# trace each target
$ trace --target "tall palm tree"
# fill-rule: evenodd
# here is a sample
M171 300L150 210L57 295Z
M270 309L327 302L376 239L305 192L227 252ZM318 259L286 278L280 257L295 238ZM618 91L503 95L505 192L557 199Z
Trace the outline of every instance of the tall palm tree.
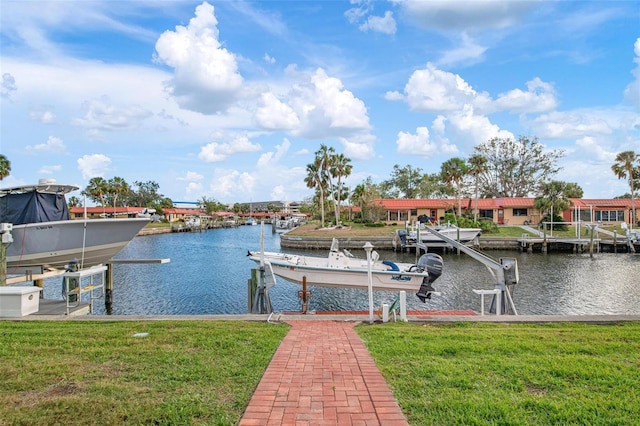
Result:
M478 208L479 176L485 171L488 159L482 155L478 154L475 154L468 158L468 174L474 177L475 193L474 220L477 221L478 217Z
M304 180L308 188L312 189L316 189L319 193L320 197L319 201L321 209L321 227L324 227L325 216L324 205L324 182L322 178L321 164L321 160L317 156L313 163L307 165L306 172L307 170L307 175Z
M467 172L467 165L465 161L457 157L454 157L444 162L441 166L441 178L449 186L453 187L458 203L458 216L461 216L461 192L462 182Z
M119 195L125 195L130 191L130 187L124 179L120 177L114 177L108 181L109 190L113 196L113 204L114 216L116 211L117 201Z
M336 189L334 193L335 202L334 209L336 217L336 226L339 225L343 186L342 178L350 176L352 169L351 160L343 154L338 154L330 157L329 171L331 178L337 178Z
M0 181L4 179L5 177L9 176L11 169L11 164L7 157L1 154L0 155Z
M95 177L91 178L84 192L88 195L95 201L99 200L103 209L103 215L105 212L105 198L109 191L109 185L107 181L101 177Z
M628 178L631 195L631 205L630 224L632 228L634 224L637 221L635 211L635 181L640 173L640 166L635 163L640 161L640 154L637 154L633 151L625 151L617 154L615 159L616 163L612 166L612 170L616 176L620 179Z

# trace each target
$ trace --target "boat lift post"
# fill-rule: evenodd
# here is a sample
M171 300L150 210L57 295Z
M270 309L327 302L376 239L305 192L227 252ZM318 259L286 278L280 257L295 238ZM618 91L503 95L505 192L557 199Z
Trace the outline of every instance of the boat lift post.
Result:
M440 233L432 228L426 227L427 231L431 233L485 265L496 279L494 290L501 294L494 294L490 311L493 311L495 305L495 311L498 315L501 313L507 314L511 311L514 315L518 315L509 290L507 286L515 284L519 281L516 258L501 258L499 262ZM498 302L505 308L503 310L501 306L497 306Z
M6 250L8 245L13 242L13 238L11 232L13 229L13 225L10 223L1 223L0 226L1 241L0 248L0 286L6 286L7 271L7 267Z
M266 266L272 267L271 265L266 263L264 259L264 219L261 222L260 259L259 278L256 292L254 298L251 313L256 314L271 314L273 311L268 292L268 288L276 283L267 282L266 271ZM274 278L273 273L271 270L271 277Z

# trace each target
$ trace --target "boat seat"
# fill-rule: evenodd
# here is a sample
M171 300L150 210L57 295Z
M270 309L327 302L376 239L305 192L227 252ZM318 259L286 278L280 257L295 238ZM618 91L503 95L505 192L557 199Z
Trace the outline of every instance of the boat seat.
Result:
M389 270L392 271L399 271L399 267L393 262L388 260L385 260L381 263L389 267L388 271Z

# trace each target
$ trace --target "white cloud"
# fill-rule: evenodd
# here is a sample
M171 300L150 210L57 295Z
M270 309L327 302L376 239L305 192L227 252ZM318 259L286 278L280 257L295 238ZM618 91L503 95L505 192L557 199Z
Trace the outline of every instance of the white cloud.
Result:
M276 61L276 59L271 56L267 53L265 53L263 57L264 61L270 64L274 64Z
M280 100L272 93L262 93L260 103L256 113L256 118L258 125L265 129L274 130L290 130L294 129L300 125L300 121L294 110L288 105Z
M225 160L230 156L239 153L247 153L260 151L263 148L258 144L254 144L245 136L240 136L228 143L219 143L213 142L208 144L203 147L198 155L199 158L206 162L217 162Z
M188 171L184 177L178 177L177 179L182 181L195 182L201 181L204 177L204 176L196 172Z
M433 112L456 111L468 104L482 106L490 103L489 94L476 92L473 88L458 75L437 69L433 64L428 63L426 68L414 71L404 88L405 94L404 99L412 110ZM398 99L397 91L387 95L387 99Z
M245 195L241 198L249 198L253 191L256 179L252 175L246 172L240 172L236 170L224 169L216 169L214 172L214 176L209 188L215 199L223 199L231 196L235 196L240 193Z
M257 163L257 169L262 170L275 167L286 154L290 148L291 144L289 140L285 138L281 144L275 146L276 151L263 153L260 157Z
M514 89L508 92L499 95L495 103L496 110L506 110L518 113L536 113L550 111L557 107L557 102L554 88L552 84L543 82L540 78L537 77L527 83L527 92L518 89Z
M611 125L607 122L604 115L598 116L597 111L576 111L566 112L555 112L541 115L532 120L530 124L535 134L540 138L564 139L579 138L588 135L592 136L597 135L610 135L613 131Z
M109 165L111 164L111 159L105 155L101 154L93 154L91 155L85 155L77 160L78 168L81 172L84 179L90 179L94 177L103 177L109 169Z
M632 70L632 75L634 76L634 80L627 86L624 92L625 100L634 105L636 109L640 110L640 38L637 38L634 44L634 52L635 56L634 61L637 65L635 69Z
M38 170L38 174L49 175L53 174L62 170L62 169L61 165L52 165L48 166L44 166L42 167Z
M3 73L2 78L2 83L0 86L0 97L5 98L10 98L12 92L14 92L18 89L15 83L15 78L11 74L7 73Z
M108 98L104 97L99 100L92 100L84 104L86 112L83 118L76 118L72 120L72 124L90 129L96 131L109 131L131 129L140 127L144 120L152 116L152 112L139 106L118 107L110 104Z
M344 154L348 157L354 160L361 160L363 161L368 160L374 157L375 153L374 147L375 137L369 134L361 134L346 138L339 138L339 140L342 144L344 148Z
M465 33L462 33L461 38L461 42L459 46L453 49L446 51L437 62L440 65L444 65L449 66L461 64L467 65L479 62L483 59L483 56L487 49L487 47L479 45L478 43Z
M43 124L52 124L56 122L56 118L55 113L44 107L39 109L31 111L29 115L31 119L39 122Z
M61 139L53 136L49 136L46 143L40 144L33 146L29 145L25 147L25 152L28 154L66 154L66 147Z
M395 20L391 11L386 11L384 16L369 16L365 22L358 27L362 31L366 31L370 30L387 34L394 34L397 29Z
M214 7L205 1L195 9L195 17L190 20L188 26L176 26L175 31L166 31L161 35L156 44L157 60L173 68L174 72L173 78L166 83L169 92L181 107L206 114L211 114L226 110L235 100L244 78L239 74L235 55L223 47L219 41L218 22L214 13Z
M431 140L429 131L427 127L417 127L415 135L407 132L399 132L396 140L397 148L397 152L401 154L422 156L428 158L429 158L442 153L449 154L454 154L458 151L455 145L450 145L447 140L442 140L437 143L435 141Z
M457 145L463 151L470 152L474 146L482 143L494 137L514 139L514 135L510 132L505 130L501 130L499 126L491 122L488 117L475 114L474 108L470 105L465 105L462 110L448 114L447 121L450 138L458 142Z
M328 76L322 68L318 68L313 74L299 72L292 66L287 70L292 77L297 79L298 83L293 85L289 90L279 96L273 93L266 93L262 95L260 105L256 112L255 119L259 126L269 130L285 130L291 135L315 139L335 137L350 137L360 134L367 134L371 128L365 104L350 91L346 89L340 79Z

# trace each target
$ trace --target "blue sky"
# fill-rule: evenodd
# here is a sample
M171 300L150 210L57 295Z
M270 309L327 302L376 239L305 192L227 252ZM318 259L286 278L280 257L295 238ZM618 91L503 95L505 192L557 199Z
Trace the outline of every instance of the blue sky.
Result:
M369 177L376 183L389 178L395 164L436 172L447 158L471 156L475 146L493 137L535 136L546 148L566 150L557 179L579 183L588 198L611 198L629 191L628 185L610 171L617 152L640 149L640 1L402 1L123 1L74 1L0 0L0 152L10 159L13 173L2 182L3 187L33 183L41 177L85 187L91 177L122 177L129 182L156 180L162 193L176 201L193 201L205 196L224 203L275 200L302 200L311 195L304 183L305 169L322 143L351 158L353 169L346 185L353 187Z

